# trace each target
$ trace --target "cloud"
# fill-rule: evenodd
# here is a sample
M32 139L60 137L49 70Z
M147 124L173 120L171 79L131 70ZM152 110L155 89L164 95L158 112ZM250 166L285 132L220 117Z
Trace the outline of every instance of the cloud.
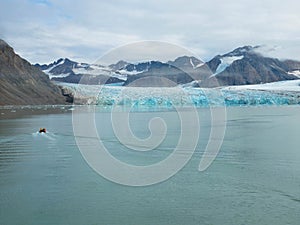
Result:
M300 60L300 47L299 43L300 31L300 15L298 11L300 2L292 0L287 0L283 3L269 0L238 0L221 1L217 0L174 0L152 1L124 0L101 1L93 0L82 1L76 0L12 0L10 1L0 1L0 36L13 46L17 52L32 62L49 62L61 57L68 57L84 61L93 61L110 50L118 46L138 41L147 40L165 41L182 46L191 50L201 58L207 60L217 54L222 54L242 45L261 45L280 46L277 56L281 58L295 58Z
M169 60L173 60L180 56L188 55L189 56L193 56L194 54L188 50L177 45L174 45L166 42L156 41L141 41L137 42L128 44L122 46L118 46L118 47L109 51L97 60L97 63L103 65L109 65L119 61L124 60L130 62L141 62L153 60L153 59L166 62Z

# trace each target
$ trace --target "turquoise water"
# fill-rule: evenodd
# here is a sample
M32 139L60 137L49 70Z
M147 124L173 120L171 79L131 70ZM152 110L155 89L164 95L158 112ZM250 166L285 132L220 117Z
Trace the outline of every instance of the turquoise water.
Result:
M209 114L207 109L198 109L201 122L201 132L198 146L191 160L179 173L164 182L146 187L129 187L110 182L93 171L83 159L76 145L72 129L72 112L54 114L32 115L0 120L0 224L8 225L13 224L129 224L145 225L150 224L267 224L300 224L300 150L299 145L300 123L300 107L232 107L227 109L228 119L225 138L219 155L210 167L202 173L197 170L210 131ZM143 124L152 116L164 117L169 128L169 135L156 152L136 153L129 151L115 139L109 125L110 113L101 110L95 115L103 141L114 156L124 161L135 164L152 164L168 156L176 143L174 139L178 138L180 129L176 112L159 111L153 112L134 112L131 121L133 129L142 139L150 134ZM48 134L36 134L36 130L44 126L49 130Z

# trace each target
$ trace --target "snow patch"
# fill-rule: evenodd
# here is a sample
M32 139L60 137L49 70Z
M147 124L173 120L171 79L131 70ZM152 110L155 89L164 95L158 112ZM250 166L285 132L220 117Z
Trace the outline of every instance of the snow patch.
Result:
M224 57L220 59L221 61L221 62L218 66L215 73L211 76L214 76L222 72L234 62L234 61L243 59L245 57L243 56L227 56L229 57Z
M199 63L198 66L197 64L195 68L198 68L206 64L204 63Z
M195 66L192 60L192 58L190 58L190 64L191 64L194 69L195 67Z
M300 78L300 70L296 70L288 72L288 74L293 75L299 78Z
M200 63L196 65L194 63L191 57L190 59L190 64L192 65L193 69L198 68L204 65L204 63Z
M128 71L124 69L120 70L118 72L123 75L136 75L147 71L148 70L143 71L139 71L135 70L131 71Z
M65 61L65 59L62 60L62 61L56 64L55 64L51 67L45 70L43 70L44 73L48 75L50 79L52 78L49 76L53 76L50 72L51 70L57 66L58 66L64 63ZM56 75L54 76L58 76L60 75Z
M62 78L66 77L70 75L70 73L62 74L54 74L56 75L49 73L48 74L46 73L49 77L50 81L52 78Z
M89 65L82 63L78 63L76 67L75 68L75 64L72 69L73 73L77 75L81 74L86 75L94 76L103 75L111 77L115 77L121 79L121 80L125 80L127 79L127 75L125 74L121 74L114 71L111 68L102 66L102 65L93 64ZM66 77L70 75L70 73L56 75L51 73L50 71L57 66L64 63L64 59L63 61L58 64L57 64L46 70L43 71L48 75L50 79L55 78L61 78Z
M75 74L81 74L97 76L98 75L105 75L109 76L110 75L112 71L110 69L101 67L96 65L92 65L88 67L80 67L74 68L72 69Z
M283 91L300 92L300 80L291 80L287 81L283 81L268 83L263 84L247 85L242 85L225 87L224 86L223 90L255 90L274 91Z

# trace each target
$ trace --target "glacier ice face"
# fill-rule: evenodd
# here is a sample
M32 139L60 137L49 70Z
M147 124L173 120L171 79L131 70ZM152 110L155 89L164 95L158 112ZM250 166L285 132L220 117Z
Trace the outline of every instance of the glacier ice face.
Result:
M240 92L225 90L227 91L223 91L226 106L245 105L291 105L300 104L300 94L290 93L271 92L258 90L254 90L238 91Z
M133 87L88 85L68 84L64 84L64 87L69 89L71 92L75 94L75 99L80 99L79 103L100 105L105 106L119 105L121 106L140 107L144 106L149 107L159 107L188 106L204 107L215 106L235 106L258 105L300 105L300 80L275 84L271 84L247 86L240 86L217 88L204 88L182 87L154 88ZM283 89L285 85L287 90Z

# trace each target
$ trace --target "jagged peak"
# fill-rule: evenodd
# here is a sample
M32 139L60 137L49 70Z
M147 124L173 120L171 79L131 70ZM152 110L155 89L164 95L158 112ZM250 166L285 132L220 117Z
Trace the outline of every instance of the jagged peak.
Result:
M175 61L178 60L185 60L194 59L198 59L196 57L192 56L182 55L184 56L180 56L175 59Z
M61 62L67 59L68 58L59 58L58 60L54 62L56 64Z
M59 59L55 61L52 63L48 64L48 66L52 65L50 66L61 64L75 64L78 62L73 61L68 58L59 58Z
M117 62L117 63L109 65L110 68L115 69L117 70L122 69L128 65L129 64L131 64L123 60L121 60Z
M180 62L186 62L190 63L190 59L191 60L194 62L199 63L203 62L201 60L193 56L189 56L185 55L184 56L180 56L178 57L173 61L169 61L168 63L170 64Z
M121 60L116 63L117 64L123 64L127 63L127 64L129 63L123 60Z
M63 59L65 63L78 63L74 61L69 59L70 58L65 58Z
M244 55L248 53L254 53L256 54L255 50L259 48L261 46L257 45L258 46L245 45L247 46L239 47L228 53L224 55L221 56L240 56Z

